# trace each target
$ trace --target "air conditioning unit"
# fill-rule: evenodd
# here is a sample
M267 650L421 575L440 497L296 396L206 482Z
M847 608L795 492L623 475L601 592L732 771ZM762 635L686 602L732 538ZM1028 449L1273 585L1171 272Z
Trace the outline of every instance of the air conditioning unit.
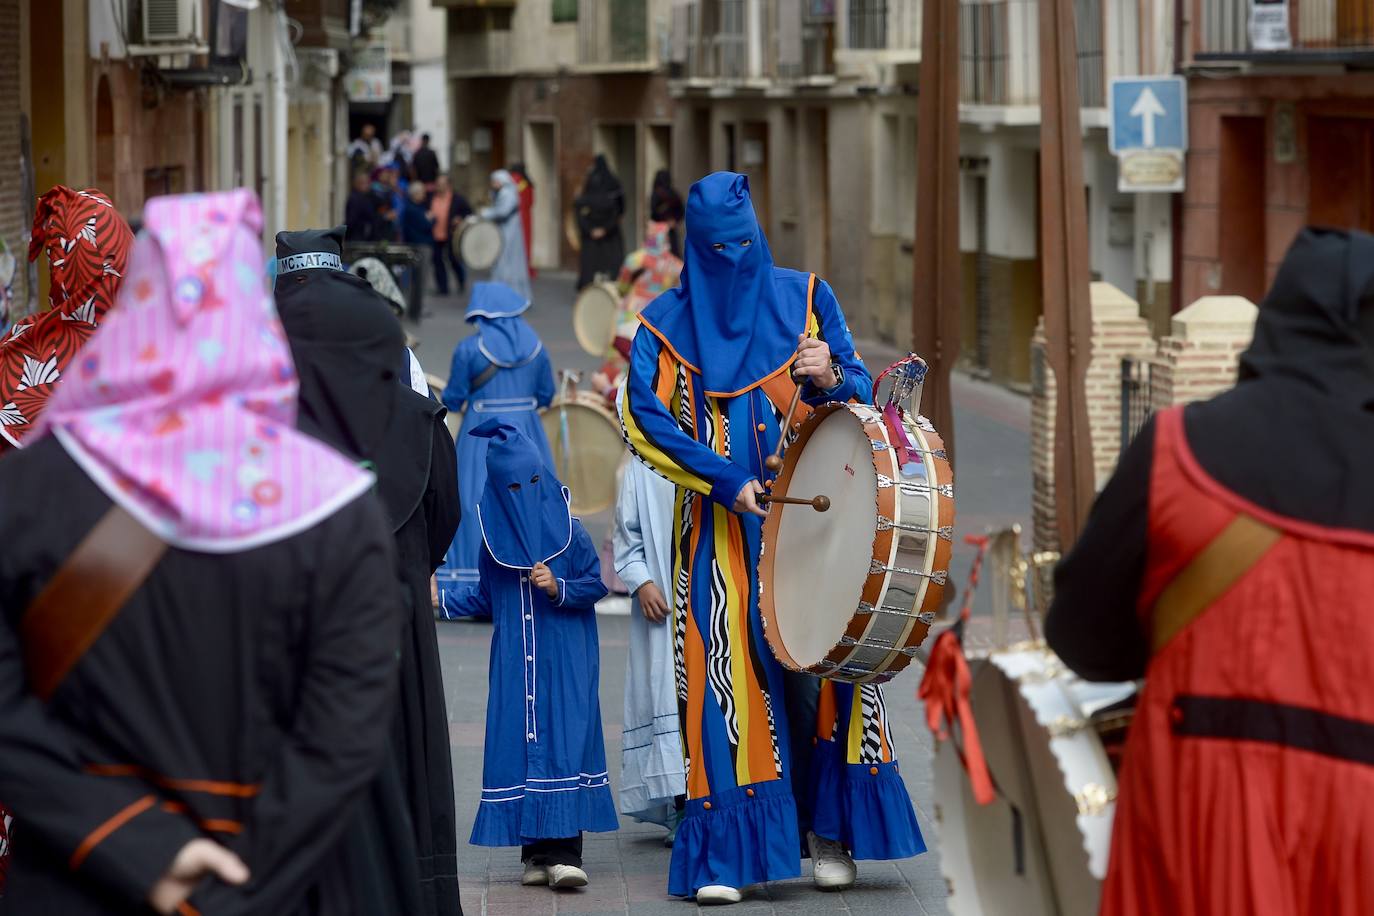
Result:
M143 41L145 45L203 45L207 39L204 18L204 0L142 0L143 12Z

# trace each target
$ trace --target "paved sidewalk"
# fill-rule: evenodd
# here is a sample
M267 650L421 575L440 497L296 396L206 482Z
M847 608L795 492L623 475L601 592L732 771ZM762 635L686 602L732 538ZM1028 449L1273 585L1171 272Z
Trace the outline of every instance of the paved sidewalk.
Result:
M618 833L586 835L585 856L591 883L585 890L556 893L544 888L521 888L518 850L473 847L466 844L480 791L490 625L465 621L440 623L440 640L453 744L464 909L467 916L568 913L653 915L686 913L695 906L666 896L666 878L670 852L661 845L663 829L623 821ZM915 695L921 674L919 661L887 687L887 699L903 773L916 806L920 825L932 852L899 863L860 863L859 883L851 892L822 894L805 878L755 889L743 904L724 910L729 913L852 914L859 916L939 916L946 913L944 883L940 872L932 809L931 740ZM1028 523L1030 492L1027 400L1000 388L957 376L954 388L960 464L956 488L959 535L1015 522ZM535 282L535 307L526 315L543 339L557 369L593 370L598 362L581 351L571 333L572 276L546 272ZM628 618L603 614L598 616L601 638L601 702L612 788L619 786L620 737ZM416 352L429 372L445 377L453 346L470 331L462 320L463 299L430 297L425 322L407 329L420 340ZM898 353L889 346L867 343L860 347L871 368L886 366ZM951 575L962 591L973 553L957 541ZM599 545L610 523L610 512L582 520ZM986 607L985 593L975 609Z

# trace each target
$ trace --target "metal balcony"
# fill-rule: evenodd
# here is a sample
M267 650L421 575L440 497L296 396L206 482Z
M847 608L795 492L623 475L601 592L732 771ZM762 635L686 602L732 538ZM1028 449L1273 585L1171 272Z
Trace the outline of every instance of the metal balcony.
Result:
M1374 3L1369 0L1290 0L1286 25L1281 19L1267 24L1253 16L1251 0L1183 0L1191 4L1193 28L1191 47L1193 60L1277 63L1374 63Z
M1033 106L1039 104L1040 69L1038 28L1039 0L965 0L960 7L960 32L961 61L960 78L961 101L967 104L997 106ZM1106 105L1103 39L1103 0L1075 0L1078 41L1079 89L1082 108L1100 108Z

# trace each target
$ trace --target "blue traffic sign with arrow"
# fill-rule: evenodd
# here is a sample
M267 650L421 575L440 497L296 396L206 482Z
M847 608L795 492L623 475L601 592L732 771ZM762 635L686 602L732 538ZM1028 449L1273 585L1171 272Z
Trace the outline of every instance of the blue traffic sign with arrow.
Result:
M1113 153L1160 149L1183 151L1187 146L1187 101L1186 84L1182 76L1158 77L1116 77L1111 80L1110 95L1109 149Z

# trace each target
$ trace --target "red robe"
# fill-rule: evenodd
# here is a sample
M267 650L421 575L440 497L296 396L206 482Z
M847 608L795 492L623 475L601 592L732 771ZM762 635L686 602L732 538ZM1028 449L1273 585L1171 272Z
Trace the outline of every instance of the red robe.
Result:
M534 203L534 195L533 186L524 175L517 173L511 173L514 175L519 196L520 216L528 271L531 279L538 274L532 266L532 215Z
M1151 656L1120 779L1111 860L1102 899L1101 916L1294 916L1356 916L1374 911L1374 765L1374 692L1368 689L1374 626L1367 598L1374 590L1374 533L1322 526L1277 515L1222 486L1197 462L1184 431L1181 408L1158 416L1149 491L1149 546L1137 610L1147 633L1158 596L1229 523L1242 513L1278 531L1279 539L1233 585Z

